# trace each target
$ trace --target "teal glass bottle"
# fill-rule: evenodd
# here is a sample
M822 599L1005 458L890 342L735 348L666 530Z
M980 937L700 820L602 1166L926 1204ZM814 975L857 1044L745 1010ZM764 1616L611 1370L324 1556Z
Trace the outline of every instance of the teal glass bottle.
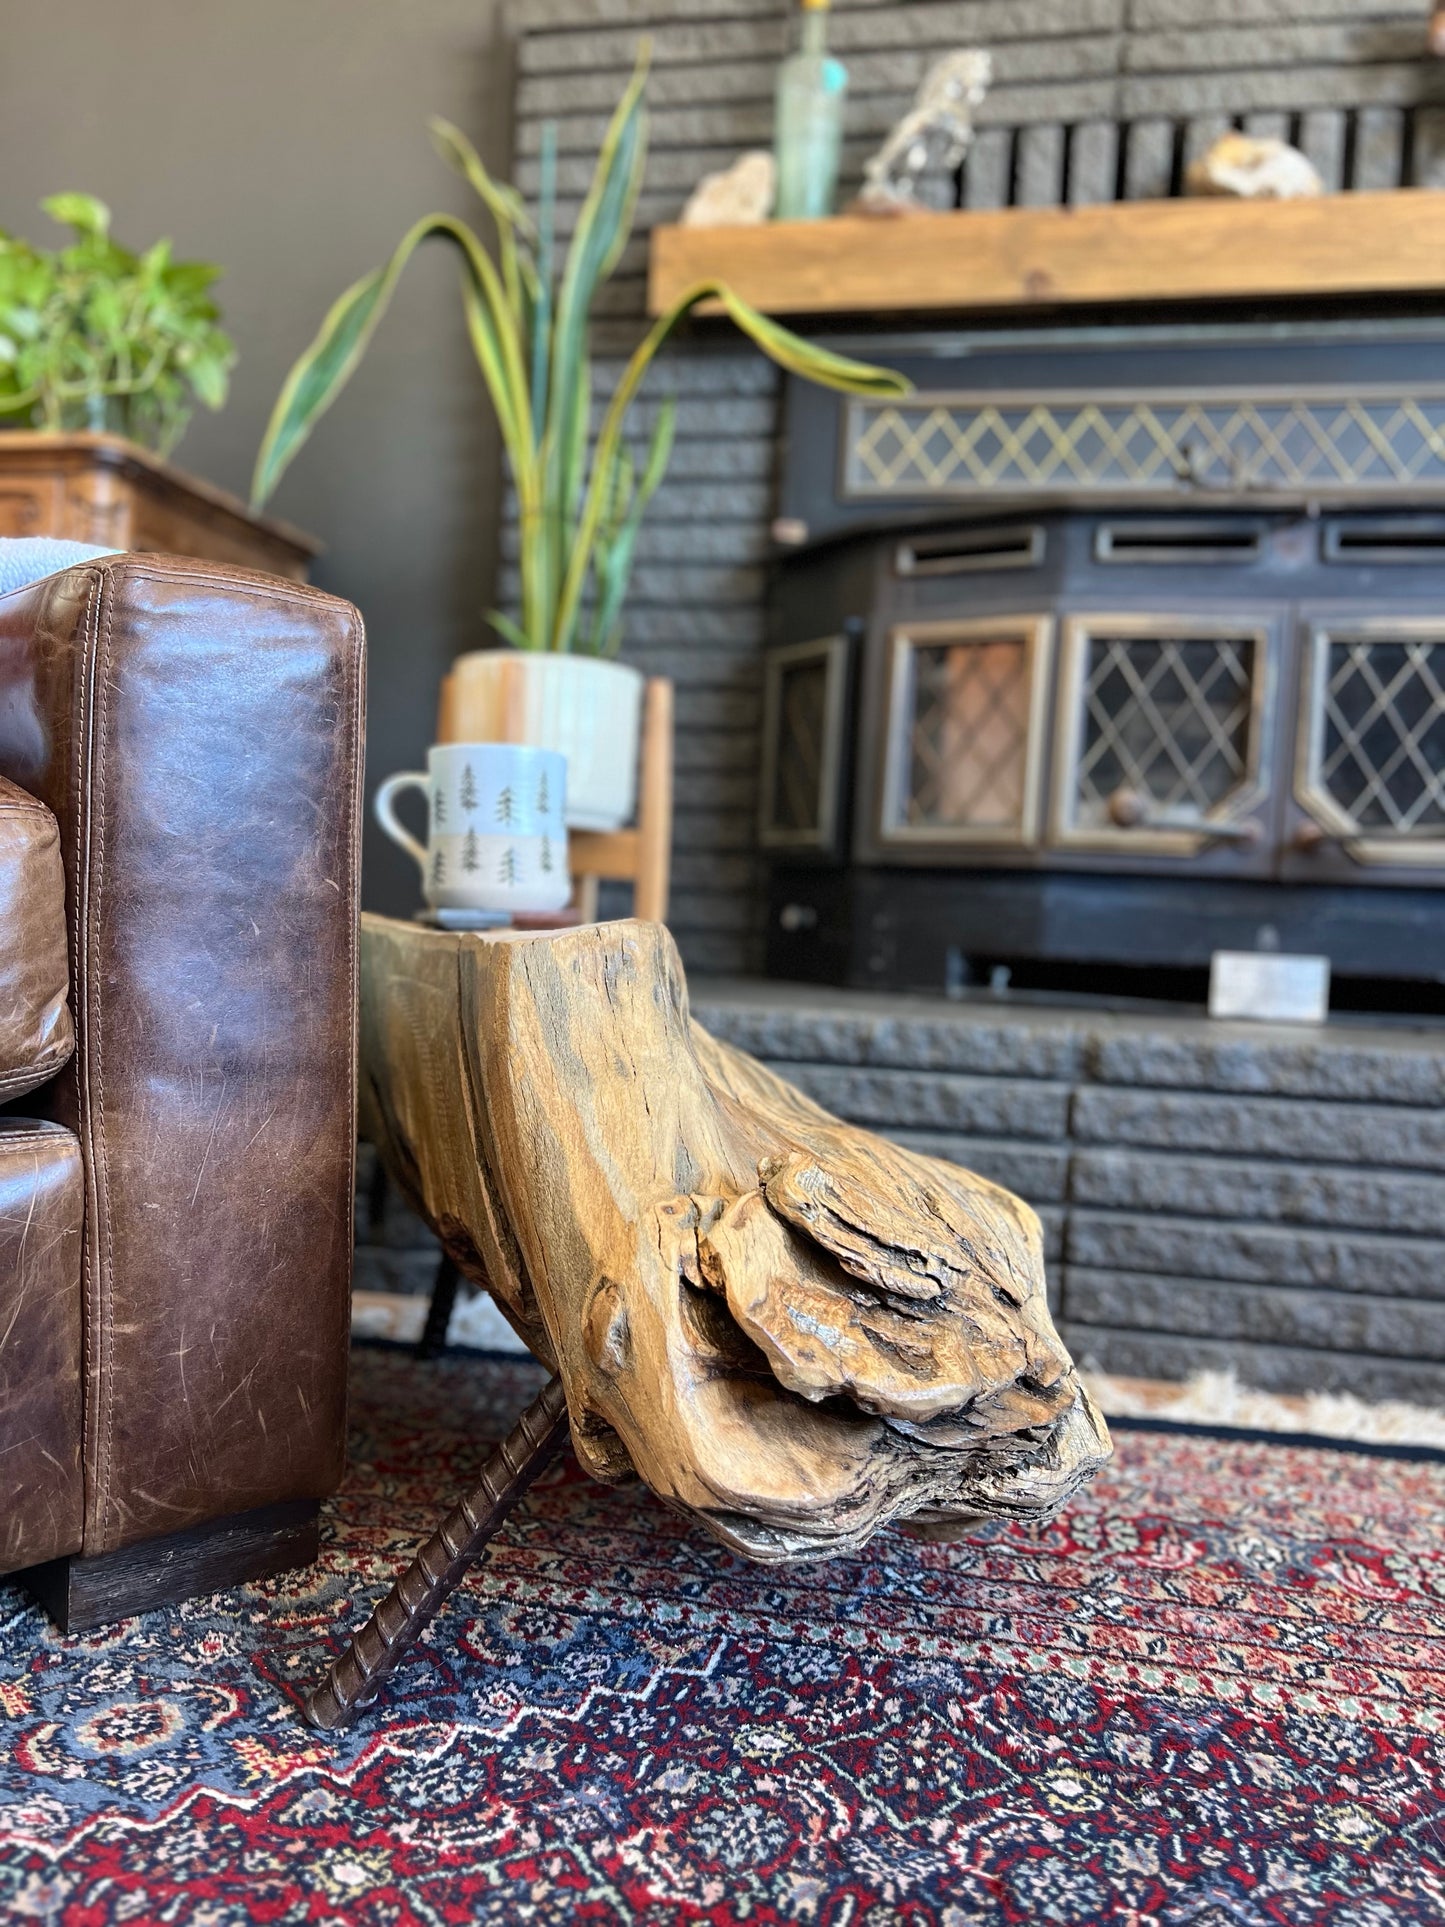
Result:
M818 219L832 213L839 175L843 113L848 78L845 66L827 51L827 0L803 0L799 49L782 61L777 84L775 150L778 180L774 218L785 220Z

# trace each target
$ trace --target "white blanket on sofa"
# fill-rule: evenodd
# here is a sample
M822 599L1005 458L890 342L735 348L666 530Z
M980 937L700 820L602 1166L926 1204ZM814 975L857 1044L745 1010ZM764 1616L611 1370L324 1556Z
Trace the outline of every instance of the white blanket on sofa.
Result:
M0 538L0 596L84 561L120 551L50 537Z

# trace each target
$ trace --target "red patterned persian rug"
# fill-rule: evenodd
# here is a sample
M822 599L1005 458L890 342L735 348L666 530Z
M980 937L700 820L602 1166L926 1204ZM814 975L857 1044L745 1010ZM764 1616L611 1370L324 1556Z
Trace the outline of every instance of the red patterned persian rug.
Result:
M540 1381L530 1363L361 1348L355 1353L352 1469L316 1569L83 1636L59 1639L14 1588L0 1587L0 1920L82 1927L264 1923L803 1923L805 1927L1096 1927L1385 1927L1445 1920L1445 1464L1399 1451L1121 1427L1116 1461L1057 1523L1037 1530L1002 1524L954 1546L885 1534L860 1557L814 1568L754 1568L686 1529L641 1487L602 1489L565 1460L542 1481L360 1728L331 1743L299 1724L295 1699Z

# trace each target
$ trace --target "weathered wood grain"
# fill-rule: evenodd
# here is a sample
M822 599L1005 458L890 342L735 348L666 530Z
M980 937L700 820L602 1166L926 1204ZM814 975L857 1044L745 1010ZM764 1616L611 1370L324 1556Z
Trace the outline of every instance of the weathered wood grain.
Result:
M760 1064L693 1025L676 948L662 926L636 921L539 934L455 935L369 917L362 920L362 1121L400 1186L466 1276L484 1280L516 1329L563 1381L577 1456L600 1479L639 1474L662 1499L737 1550L764 1561L812 1558L856 1547L889 1519L919 1513L934 1531L993 1514L1049 1517L1109 1455L1107 1431L1078 1382L1046 1309L1040 1224L1027 1205L982 1178L844 1125Z
M1166 200L1067 208L1035 207L920 215L893 222L848 215L825 221L711 230L660 227L653 230L648 307L659 314L697 281L716 277L767 313L784 315L948 311L1113 302L1438 290L1445 285L1445 198L1428 190L1399 191L1281 202Z

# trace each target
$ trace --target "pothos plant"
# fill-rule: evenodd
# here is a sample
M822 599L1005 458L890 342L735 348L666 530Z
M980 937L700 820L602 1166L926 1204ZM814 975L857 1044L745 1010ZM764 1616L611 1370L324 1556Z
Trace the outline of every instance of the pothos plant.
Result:
M102 202L84 193L62 193L41 202L43 210L75 233L71 244L49 253L0 230L0 413L52 432L116 430L166 456L180 440L197 400L213 410L223 406L235 353L209 292L221 270L210 264L173 261L167 239L136 255L109 238L110 212Z
M682 320L703 302L716 301L751 340L783 368L827 386L860 395L896 395L908 390L904 378L813 345L756 311L719 280L697 282L652 325L631 356L608 401L594 445L590 437L593 385L587 325L597 291L615 270L632 230L646 156L646 48L612 118L564 257L557 249L555 137L544 138L538 211L534 220L517 189L492 179L468 139L448 121L430 123L437 149L478 193L497 229L497 261L493 261L473 228L448 214L428 214L409 230L387 263L343 292L287 378L266 430L254 476L252 507L264 507L287 467L358 365L412 252L429 237L447 242L460 255L462 296L471 340L499 425L519 505L520 619L493 612L488 620L519 649L613 654L620 643L623 609L641 520L668 466L676 422L675 400L663 400L646 449L636 453L625 436L627 418L653 360Z

